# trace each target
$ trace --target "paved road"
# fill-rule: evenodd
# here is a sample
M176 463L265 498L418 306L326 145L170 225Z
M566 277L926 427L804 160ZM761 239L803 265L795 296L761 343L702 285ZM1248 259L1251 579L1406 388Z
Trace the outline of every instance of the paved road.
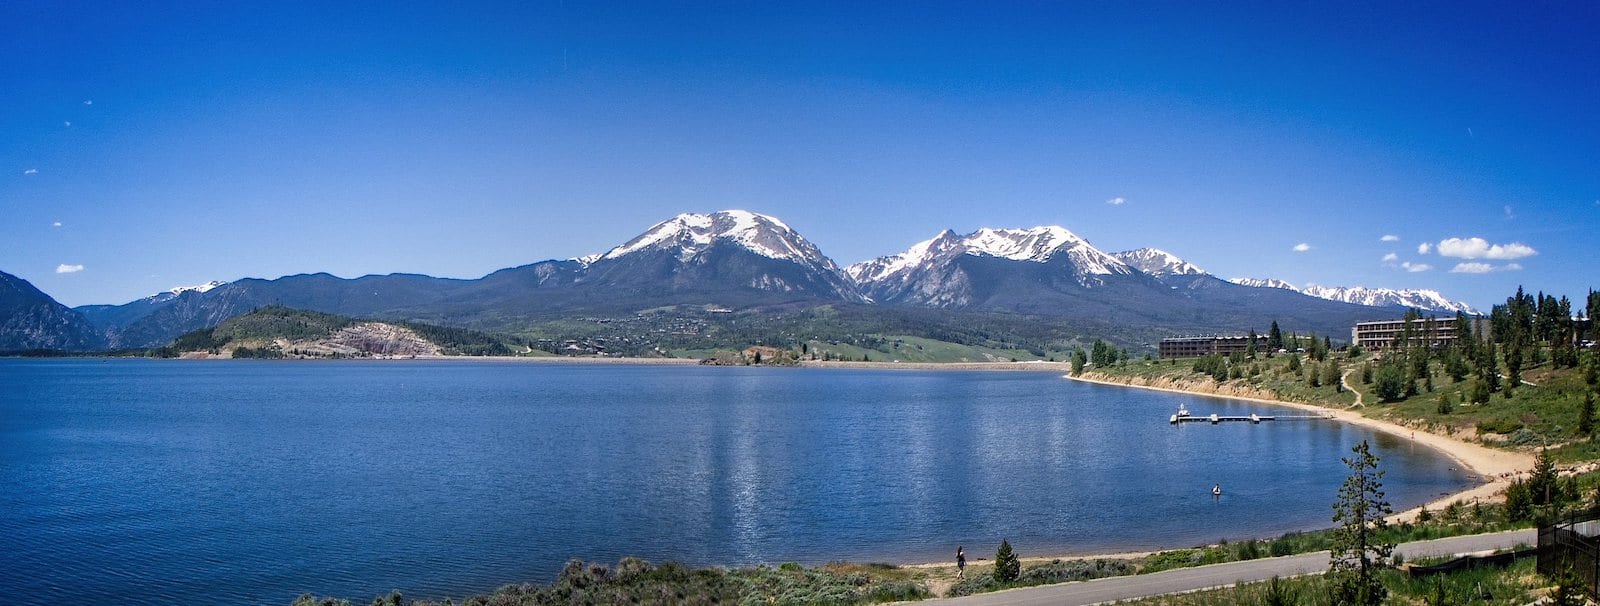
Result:
M1117 577L1000 592L957 598L920 602L956 606L1080 606L1233 585L1237 583L1267 580L1274 576L1286 577L1324 572L1328 566L1328 551L1314 553L1179 569L1144 575ZM1519 544L1533 546L1537 540L1536 529L1526 529L1497 533L1465 536L1402 544L1396 550L1409 560L1515 547Z

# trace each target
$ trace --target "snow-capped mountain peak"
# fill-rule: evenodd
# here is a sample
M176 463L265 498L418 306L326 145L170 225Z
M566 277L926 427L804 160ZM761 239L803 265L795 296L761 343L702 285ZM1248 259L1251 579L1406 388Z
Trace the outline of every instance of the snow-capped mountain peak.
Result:
M1327 287L1311 284L1300 291L1305 294L1325 299L1371 306L1396 306L1414 308L1426 311L1477 313L1471 306L1464 303L1451 301L1437 291L1429 289L1400 289L1353 287Z
M759 255L775 259L818 265L837 270L836 265L790 227L774 217L742 210L727 210L708 214L686 213L657 224L639 236L613 249L596 259L615 259L642 250L660 248L677 248L680 259L688 260L710 248L716 241L731 241Z
M1288 290L1296 292L1300 292L1299 288L1292 284L1282 280L1275 279L1241 278L1233 278L1228 281L1234 284L1251 287L1262 288L1276 288Z
M158 302L165 301L173 299L187 292L204 293L226 284L227 282L214 280L199 285L175 287L166 291L152 295L146 298L147 301Z
M1323 299L1376 307L1404 307L1422 310L1453 313L1462 312L1477 315L1477 311L1466 303L1451 301L1436 290L1426 289L1400 289L1356 287L1331 287L1309 284L1304 288L1298 288L1289 283L1274 279L1233 278L1230 282L1244 286L1286 289Z
M961 238L948 229L941 232L933 238L913 245L905 252L851 265L845 269L845 273L858 283L875 282L922 265L934 258L947 253L954 248L960 245Z
M967 254L985 255L1015 260L1046 261L1059 249L1087 245L1086 241L1064 228L1057 226L1042 226L1024 229L1004 229L982 228L963 239L967 249Z
M1160 277L1179 275L1202 275L1207 274L1204 270L1170 253L1159 249L1147 247L1124 252L1112 253L1112 256L1133 267L1149 275Z

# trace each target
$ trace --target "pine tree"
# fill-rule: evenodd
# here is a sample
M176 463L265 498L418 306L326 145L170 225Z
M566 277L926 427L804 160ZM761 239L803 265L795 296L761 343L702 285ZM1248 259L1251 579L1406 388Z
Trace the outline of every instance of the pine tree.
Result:
M995 567L993 575L995 580L1002 583L1014 581L1020 576L1020 561L1018 557L1013 551L1008 541L1003 539L997 551L995 559Z
M1595 407L1592 391L1591 393L1585 393L1584 402L1580 409L1577 424L1577 432L1580 437L1589 437L1593 435Z
M1378 575L1378 569L1392 554L1394 544L1377 542L1377 535L1387 528L1385 517L1393 513L1382 489L1383 472L1377 468L1379 458L1371 454L1367 441L1363 441L1352 449L1355 456L1341 460L1351 471L1339 490L1332 520L1341 525L1333 531L1329 574L1336 603L1360 606L1376 606L1383 603L1387 592Z
M1282 333L1275 319L1270 326L1267 342L1267 346L1271 351L1275 351L1284 347L1284 341Z

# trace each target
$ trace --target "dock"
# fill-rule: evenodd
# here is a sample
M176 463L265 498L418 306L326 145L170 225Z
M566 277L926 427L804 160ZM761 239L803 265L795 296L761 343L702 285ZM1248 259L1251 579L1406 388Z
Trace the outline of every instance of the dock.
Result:
M1331 419L1333 415L1300 415L1280 416L1252 414L1247 416L1224 416L1216 414L1206 415L1191 415L1184 412L1170 416L1169 422L1175 426L1182 423L1203 422L1218 424L1224 422L1248 422L1254 424L1259 424L1264 421L1299 419Z

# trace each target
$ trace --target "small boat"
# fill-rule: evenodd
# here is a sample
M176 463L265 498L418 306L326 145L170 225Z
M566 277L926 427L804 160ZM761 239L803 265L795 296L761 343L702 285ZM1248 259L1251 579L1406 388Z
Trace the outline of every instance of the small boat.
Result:
M1191 413L1187 410L1186 405L1180 404L1178 411L1170 417L1169 422L1176 425L1180 419L1186 418L1191 416Z
M1222 493L1219 483L1213 487L1211 491L1214 496L1220 496Z

